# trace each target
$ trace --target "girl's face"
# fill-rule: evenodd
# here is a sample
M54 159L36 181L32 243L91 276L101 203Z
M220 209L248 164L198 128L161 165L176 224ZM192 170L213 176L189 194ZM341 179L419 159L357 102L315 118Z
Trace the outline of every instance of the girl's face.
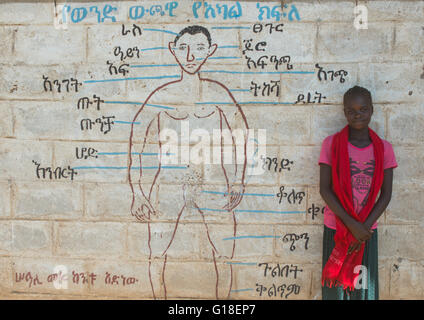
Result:
M344 113L347 120L348 124L351 128L359 130L365 128L367 128L370 122L373 111L373 107L371 102L369 98L365 97L362 95L357 95L349 98L346 102L344 106Z

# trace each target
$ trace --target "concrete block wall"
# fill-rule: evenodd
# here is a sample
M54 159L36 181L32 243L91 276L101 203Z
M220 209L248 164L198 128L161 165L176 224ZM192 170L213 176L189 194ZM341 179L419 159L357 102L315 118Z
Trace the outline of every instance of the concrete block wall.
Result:
M385 299L423 299L424 253L420 241L424 228L422 192L424 188L423 149L424 67L424 1L284 1L287 7L281 8L281 2L235 1L159 1L1 1L0 6L0 249L0 299L88 299L217 298L223 298L231 282L230 299L321 299L320 287L323 221L321 211L324 204L318 192L319 171L318 160L322 139L346 125L341 106L343 93L354 85L365 86L372 92L375 109L371 126L382 137L392 143L399 166L395 171L392 201L379 221L379 256L380 298ZM203 65L201 75L220 82L230 90L245 114L250 129L266 129L267 157L289 164L281 170L273 164L261 175L249 177L243 199L233 214L212 209L222 205L225 186L215 167L204 167L200 178L204 189L214 191L195 199L204 210L204 216L191 207L176 222L177 208L181 208L181 177L176 170L167 170L154 190L151 198L161 215L149 222L138 221L130 211L132 197L127 171L131 122L141 105L153 90L179 77L180 69L167 47L179 31L190 25L202 25L210 31L212 42L218 45L217 52ZM153 96L143 114L147 118L155 115L155 106L195 109L199 102L228 102L228 93L203 82L196 90L166 90ZM245 55L255 61L264 56L290 56L291 70L286 64L249 67ZM75 168L76 176L59 179L37 176L37 165L41 168ZM110 132L96 123L91 130L81 130L81 119L94 119L114 116ZM356 5L367 8L368 29L355 29ZM262 87L255 97L254 84L262 85L279 81L279 93L262 94ZM123 50L137 47L140 56L121 60L114 52L118 46ZM103 100L98 111L95 104L78 109L78 101L85 96L93 101L95 95ZM107 60L117 66L127 62L127 74L110 74ZM158 252L174 232L176 224L178 228L170 252L165 256ZM95 150L94 156L78 159L77 153L84 148ZM243 51L250 40L252 44L267 43L257 48L265 51ZM302 197L292 202L280 194L293 191ZM307 235L294 242L282 240L286 234ZM132 30L135 24L142 33L123 35L121 29ZM80 85L61 83L60 92L56 81L77 79ZM159 284L154 297L150 286L152 277ZM339 76L331 78L331 71L347 71L343 79ZM327 73L328 80L320 79L317 64ZM210 130L216 127L204 120L200 125ZM51 81L52 90L44 83L43 75ZM212 256L211 243L215 245L219 254ZM307 103L295 103L302 93ZM145 16L133 20L142 8ZM155 247L149 247L149 235L155 242ZM149 139L148 144L153 149L157 144ZM326 98L315 99L316 91ZM282 32L274 30L281 23ZM235 250L231 258L234 236Z

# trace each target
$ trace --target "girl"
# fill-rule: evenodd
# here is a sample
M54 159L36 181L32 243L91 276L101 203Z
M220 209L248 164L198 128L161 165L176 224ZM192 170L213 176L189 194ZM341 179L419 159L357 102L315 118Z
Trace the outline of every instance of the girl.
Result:
M345 92L343 100L344 112L348 125L339 132L326 138L323 142L319 161L320 167L320 193L327 205L324 211L322 294L323 300L343 300L347 299L364 300L378 300L379 295L378 282L378 262L377 221L390 202L392 191L393 168L397 167L393 149L390 143L382 139L372 130L368 127L373 113L373 108L371 94L367 89L356 86ZM377 195L381 191L377 202Z

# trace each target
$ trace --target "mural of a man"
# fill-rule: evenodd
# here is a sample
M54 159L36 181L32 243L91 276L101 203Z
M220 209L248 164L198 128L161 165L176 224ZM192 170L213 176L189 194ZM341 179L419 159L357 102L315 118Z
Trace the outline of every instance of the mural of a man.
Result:
M155 89L147 98L134 117L130 133L128 176L132 194L131 213L139 220L147 223L148 237L146 245L149 249L149 274L153 297L157 298L162 291L166 299L166 268L167 257L175 242L176 236L181 235L181 218L189 212L193 212L201 218L210 248L210 257L213 262L216 275L215 298L228 298L233 285L232 264L225 264L226 277L218 273L217 259L223 257L232 259L235 251L235 240L224 241L209 228L208 212L204 211L205 206L218 208L219 214L230 216L233 223L233 236L236 236L237 225L234 210L242 199L245 183L246 161L247 122L242 110L227 87L218 81L201 77L199 72L209 57L215 53L218 47L212 40L208 30L200 26L190 26L183 29L168 46L170 52L175 58L181 70L181 76L178 80L167 83ZM176 130L184 125L189 125L190 129L207 131L212 137L213 129L233 133L236 129L244 132L243 142L237 145L233 136L230 148L233 159L232 164L224 163L224 155L217 164L190 162L185 169L167 170L163 163L164 143L160 138L164 130L170 128ZM210 169L215 181L220 180L225 190L214 197L214 204L209 203L210 194L204 192L208 187L204 185L204 173ZM146 107L155 101L184 94L184 105L178 105L171 109L162 110ZM207 90L210 96L226 97L229 102L222 105L201 105L197 93ZM154 223L159 217L172 225L172 232L162 233L160 237L156 237L155 228L159 223ZM228 140L221 138L218 144L222 156L228 148L223 146ZM240 149L243 155L243 160L235 160ZM161 271L159 275L154 272L158 267ZM151 154L159 154L159 157L152 157ZM143 169L154 166L154 170ZM174 184L169 185L170 178ZM166 179L168 186L163 184Z

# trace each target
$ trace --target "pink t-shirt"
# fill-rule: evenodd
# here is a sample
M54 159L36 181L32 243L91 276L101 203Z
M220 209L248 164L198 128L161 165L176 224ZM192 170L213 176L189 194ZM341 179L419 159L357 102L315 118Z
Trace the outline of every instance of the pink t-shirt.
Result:
M366 203L370 188L375 165L374 152L374 148L372 143L368 146L364 148L360 148L356 147L350 143L348 143L348 150L350 162L353 200L355 212L359 213L362 208ZM382 139L384 146L384 169L392 168L396 168L397 164L392 145L387 141ZM323 163L331 166L331 147L334 134L324 139L321 150L319 163ZM331 229L336 229L336 221L335 214L326 206L324 210L324 224ZM377 228L377 222L375 222L371 229Z

